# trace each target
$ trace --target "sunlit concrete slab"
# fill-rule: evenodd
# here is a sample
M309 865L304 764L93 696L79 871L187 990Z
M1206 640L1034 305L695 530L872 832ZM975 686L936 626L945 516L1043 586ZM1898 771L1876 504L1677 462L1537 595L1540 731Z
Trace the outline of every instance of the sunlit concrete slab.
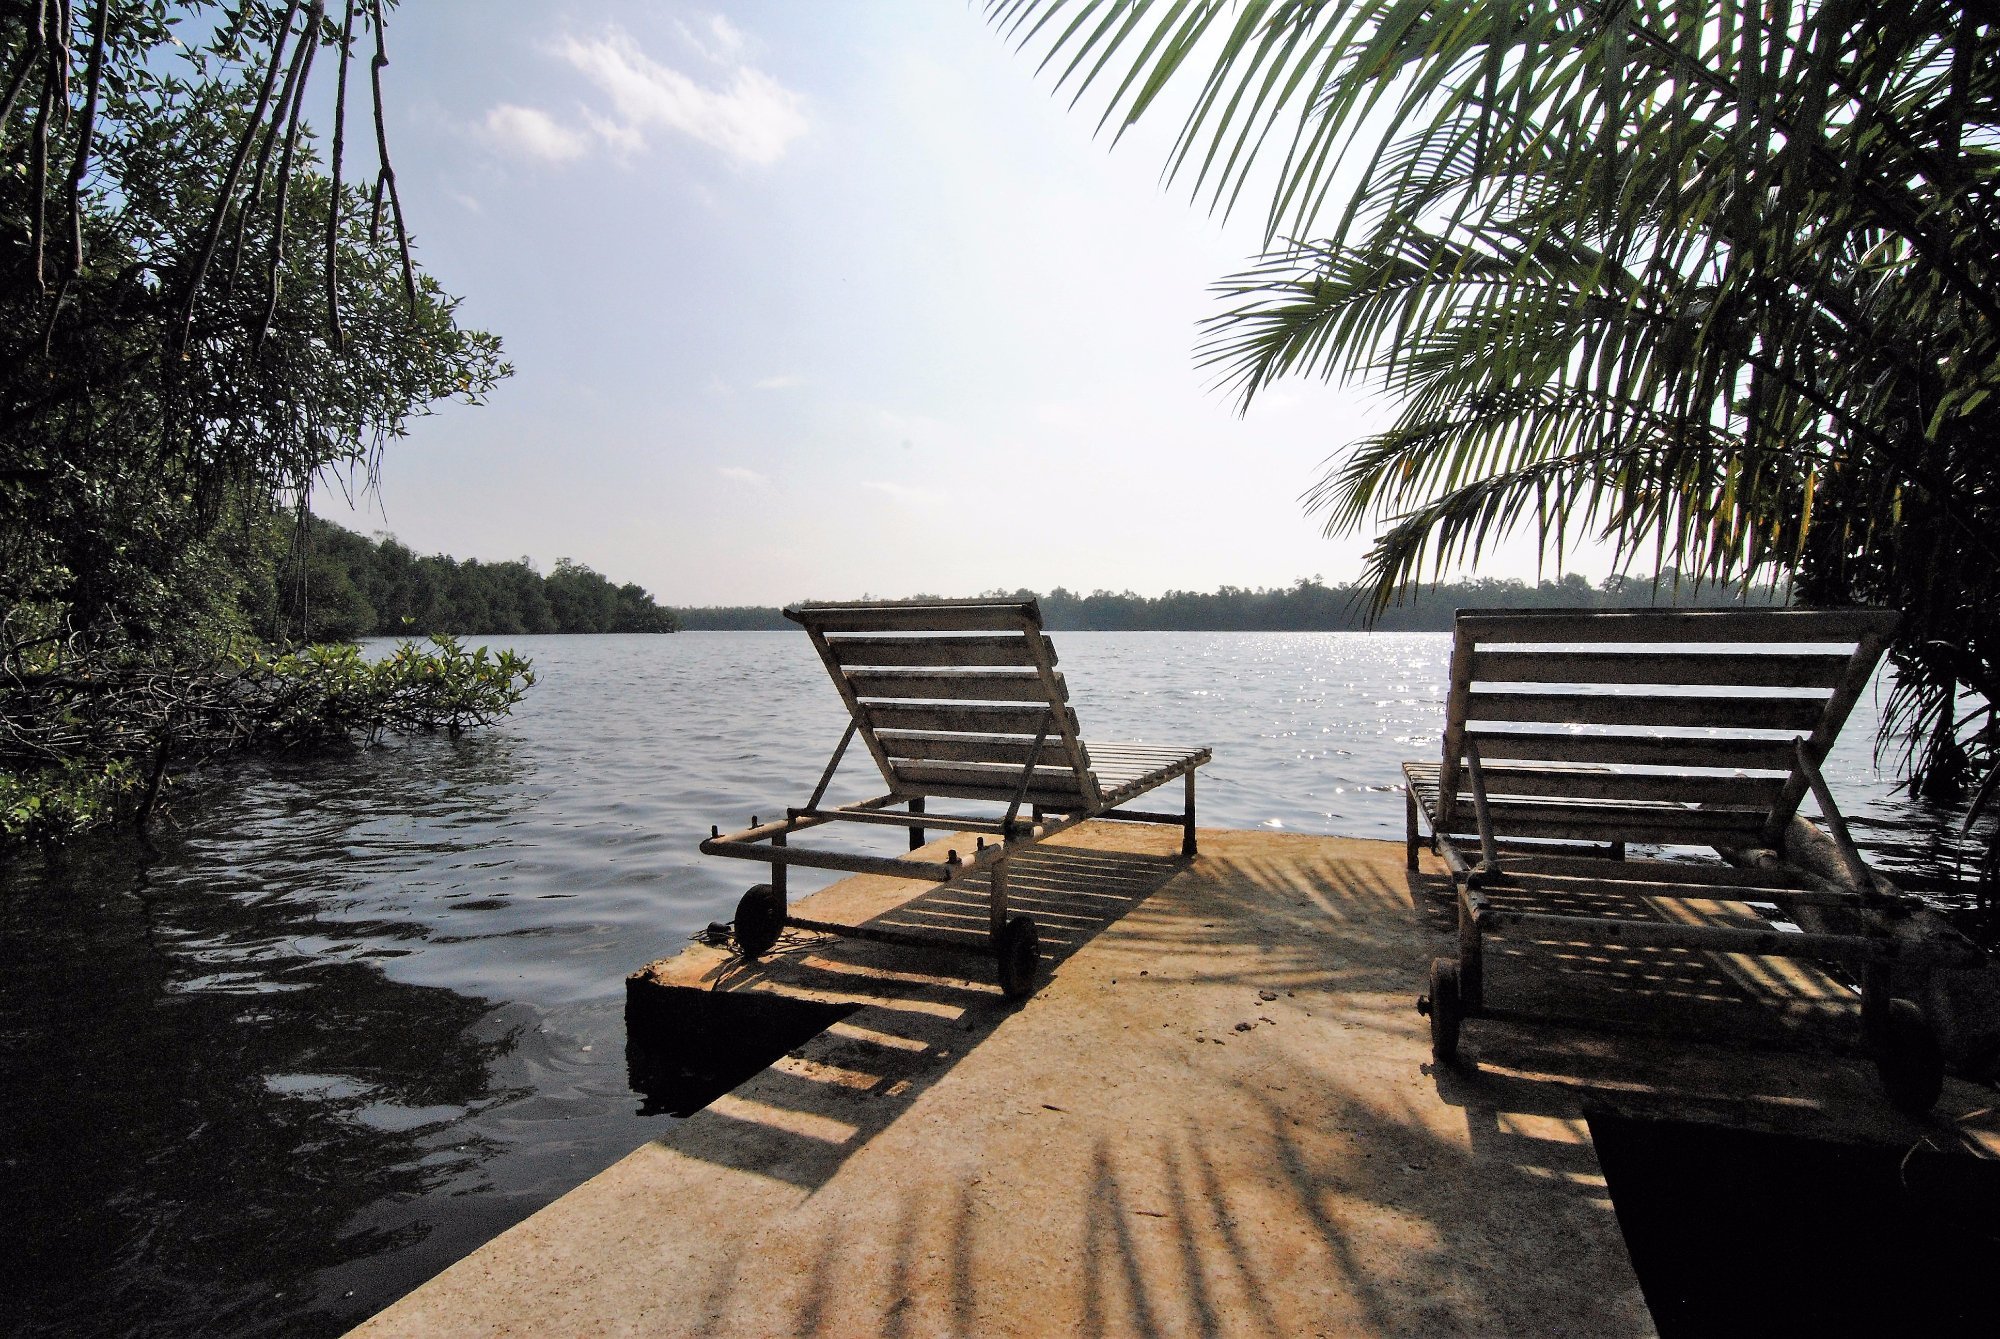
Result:
M701 947L647 969L657 982L861 1005L708 1107L427 1283L359 1329L373 1335L1242 1333L1249 1334L1645 1334L1652 1328L1583 1119L1587 1106L1837 1137L1979 1144L1995 1127L1976 1090L1951 1084L1936 1118L1912 1123L1888 1109L1864 1060L1812 1047L1730 1046L1763 1037L1731 1022L1762 1006L1829 1005L1825 981L1749 973L1736 963L1575 961L1555 975L1494 955L1493 990L1580 1012L1606 990L1673 995L1677 1026L1707 1001L1721 1008L1720 1042L1485 1021L1468 1023L1461 1069L1433 1073L1426 1022L1412 1007L1428 961L1452 942L1441 873L1406 874L1400 843L1204 830L1196 860L1179 859L1177 833L1093 823L1025 857L1012 885L1015 908L1038 918L1053 973L1025 1005L1006 1005L983 959L851 941L807 942L749 969ZM907 882L858 876L801 903L802 914L825 920L885 919L978 939L982 898L949 889L909 902Z

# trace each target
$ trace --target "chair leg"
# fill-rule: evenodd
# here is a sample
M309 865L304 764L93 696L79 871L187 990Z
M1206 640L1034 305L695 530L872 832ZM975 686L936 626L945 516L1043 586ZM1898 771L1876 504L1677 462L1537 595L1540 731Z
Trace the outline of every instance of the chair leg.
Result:
M1008 918L1008 860L1002 859L992 866L990 880L989 925L991 938L997 944L1004 929Z
M1417 802L1413 790L1406 788L1406 868L1411 872L1416 872L1419 867L1419 845L1420 845Z
M914 826L909 829L909 849L913 851L923 846L926 840L926 829ZM911 798L908 804L908 809L911 814L921 814L925 812L925 802L922 796Z
M1196 823L1196 773L1191 768L1185 775L1185 785L1182 857L1192 858L1197 854Z
M1462 886L1459 891L1458 933L1459 941L1459 984L1461 1005L1468 1012L1477 1012L1483 1006L1483 944L1472 901L1475 894L1470 887Z
M1889 968L1881 962L1869 962L1864 965L1862 973L1861 1022L1864 1042L1871 1047L1879 1047L1885 1037L1891 999L1891 978Z

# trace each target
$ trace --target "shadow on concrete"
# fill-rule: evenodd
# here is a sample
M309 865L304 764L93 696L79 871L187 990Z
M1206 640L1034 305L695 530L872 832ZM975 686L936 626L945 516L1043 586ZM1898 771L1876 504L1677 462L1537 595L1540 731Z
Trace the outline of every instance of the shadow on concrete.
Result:
M639 1115L690 1116L861 1007L855 1004L826 1003L759 992L725 992L636 980L628 986L625 1014L628 1085L642 1097Z
M1912 1142L1929 1134L1955 1145L1971 1143L1954 1121L1938 1116L1914 1121L1891 1108L1859 1043L1858 1000L1850 989L1810 963L1676 949L1660 950L1539 936L1531 939L1488 938L1485 951L1487 1016L1468 1018L1462 1031L1459 1063L1433 1072L1442 1100L1465 1109L1475 1135L1506 1111L1579 1118L1585 1109L1802 1135ZM1410 875L1411 896L1432 932L1437 955L1456 956L1455 911L1450 881L1440 873ZM1741 908L1723 904L1684 906L1605 894L1576 909L1620 916L1742 917ZM1548 892L1526 881L1505 896L1540 899Z
M1316 1100L1308 1118L1285 1099L1245 1084L1233 1094L1257 1129L1250 1138L1224 1136L1196 1118L1093 1141L1081 1181L1080 1297L1051 1296L1049 1313L1079 1333L1271 1334L1310 1333L1603 1335L1643 1330L1637 1297L1604 1283L1629 1278L1582 1120L1520 1124L1505 1158L1429 1132L1402 1113L1362 1101ZM1040 1217L1014 1187L991 1189L978 1180L906 1195L889 1221L827 1221L801 1252L813 1266L795 1285L790 1334L842 1333L877 1323L881 1333L985 1334L978 1299L1013 1262L1007 1243ZM889 1308L879 1323L842 1311L854 1302L853 1270L882 1269ZM1337 1325L1304 1326L1298 1298L1336 1293L1343 1296L1344 1318ZM1493 1239L1490 1214L1469 1207L1533 1204L1509 1242ZM733 1276L710 1304L719 1315L749 1279ZM1272 1239L1273 1222L1299 1223L1302 1239Z
M1858 1003L1849 987L1809 963L1539 937L1487 942L1488 1002L1507 1016L1467 1021L1458 1066L1429 1068L1441 1099L1463 1110L1473 1145L1493 1159L1519 1161L1523 1142L1554 1131L1582 1157L1566 1174L1608 1193L1655 1321L1663 1335L1868 1329L1947 1334L1983 1332L1991 1325L1985 1281L2000 1258L2000 1221L1989 1206L1968 1213L1964 1184L1994 1185L2000 1163L1979 1155L1990 1108L1911 1119L1890 1108L1858 1043ZM1762 926L1738 904L1672 904L1612 891L1584 896L1528 878L1494 899L1593 916L1695 919ZM1447 878L1412 875L1412 892L1447 957L1456 953L1454 901Z
M1060 1081L1079 1111L1020 1092L990 1094L991 1125L950 1107L953 1139L1027 1160L980 1159L962 1170L858 1192L867 1212L801 1213L785 1233L782 1258L803 1263L779 1280L746 1265L768 1254L737 1251L702 1279L700 1310L722 1331L740 1308L783 1313L788 1331L979 1334L992 1328L996 1296L1037 1288L1035 1238L1061 1242L1049 1271L1049 1321L1087 1332L1282 1333L1324 1329L1392 1333L1602 1334L1644 1331L1648 1323L1584 1112L1641 1110L1741 1127L1853 1123L1852 1105L1913 1138L1925 1131L1886 1108L1862 1065L1829 1086L1825 1055L1749 1044L1729 1020L1765 1005L1740 975L1697 956L1664 965L1654 954L1494 950L1496 993L1534 986L1508 974L1542 972L1586 1012L1604 994L1668 998L1716 1011L1703 1035L1583 1032L1559 1025L1473 1022L1462 1069L1425 1065L1414 1004L1428 959L1453 945L1447 880L1331 843L1240 842L1196 862L1196 883L1157 897L1188 865L1167 855L1049 846L1016 875L1018 905L1054 928L1044 941L1053 968L1114 923L1115 942L1080 966L1076 986L1185 994L1190 1016L1158 1023L1163 999L1151 998L1145 1030L1088 1032L1114 1005L1076 1012ZM717 978L722 991L774 991L864 1005L701 1114L703 1138L672 1141L681 1152L817 1190L1012 1014L972 960L844 941ZM1119 1117L1118 1068L1097 1037L1188 1067L1184 1099ZM981 936L985 906L977 891L944 890L886 912L883 921ZM1177 1088L1154 1067L1134 1088L1156 1100ZM1097 1131L1065 1142L1054 1131L1067 1120L1091 1120Z
M996 1270L1025 1268L1008 1245L1049 1222L1048 1200L1061 1199L1059 1234L1079 1232L1081 1297L1050 1302L1080 1333L1301 1333L1296 1298L1341 1292L1352 1311L1344 1328L1363 1332L1603 1334L1645 1327L1580 1113L1481 1112L1472 1144L1438 1126L1428 1083L1373 1090L1364 1076L1331 1083L1325 1071L1251 1065L1212 1100L1162 1123L1136 1113L1129 1131L1091 1141L1084 1166L1058 1161L1031 1171L992 1167L956 1184L926 1183L862 1225L833 1214L787 1253L812 1264L790 1281L790 1333L982 1333L981 1296L1034 1282L996 1278ZM1177 898L1144 900L1176 872L1179 861L1085 852L1078 865L1113 877L1120 946L1128 959L1169 965L1166 975L1249 995L1311 996L1317 1008L1298 1025L1375 1032L1407 1057L1417 984L1429 941L1412 912L1412 887L1384 861L1347 860L1332 849L1268 860L1239 853L1227 857L1229 877L1207 881L1195 915ZM1001 1014L968 1004L963 1019L895 1007L910 995L851 1018L939 1048L887 1069L880 1048L829 1052L881 1084L929 1065L905 1092L912 1098L984 1038ZM879 1273L887 1308L880 1317L854 1314L857 1272ZM722 1269L705 1304L719 1318L753 1279ZM856 1147L900 1115L908 1101L881 1100L850 1141ZM1533 1203L1534 1212L1496 1242L1489 1208ZM783 968L788 981L846 978L823 965ZM795 1100L823 1112L825 1090L800 1084ZM852 1147L805 1166L824 1179ZM1272 1223L1298 1223L1297 1239L1273 1239Z
M1677 1122L1643 1121L1596 1113L1589 1124L1639 1277L1661 1334L1668 1339L1729 1333L1849 1333L1987 1336L1993 1332L1992 1286L2000 1258L2000 1162L1930 1149L1830 1141Z
M788 935L778 952L752 964L733 958L718 960L697 987L632 984L628 994L628 1053L633 1083L653 1109L729 1122L738 1127L700 1141L701 1155L810 1188L819 1186L1019 1007L1002 997L987 949L987 879L924 892L860 923L933 936L952 947L929 949L812 935ZM1039 929L1043 981L1093 938L1190 865L1179 856L1045 844L1010 859L1009 911L1034 917Z

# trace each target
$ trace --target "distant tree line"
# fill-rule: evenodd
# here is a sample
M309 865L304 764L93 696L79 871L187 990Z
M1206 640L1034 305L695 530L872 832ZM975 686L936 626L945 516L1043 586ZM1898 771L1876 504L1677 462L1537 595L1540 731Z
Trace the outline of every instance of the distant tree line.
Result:
M1212 592L1170 591L1156 598L1101 591L1082 596L1057 587L1040 600L1046 626L1052 629L1248 631L1349 630L1365 628L1373 588L1358 582L1331 586L1303 578L1287 588L1249 589L1226 586ZM1409 590L1382 610L1371 626L1382 631L1447 630L1460 608L1600 608L1685 604L1782 604L1783 593L1769 589L1719 591L1711 584L1698 590L1667 573L1657 582L1614 574L1595 586L1578 573L1530 585L1518 579L1478 579Z
M683 629L693 631L773 631L794 629L798 626L783 618L780 608L776 606L709 606L676 608L674 613Z
M668 633L680 628L674 614L636 583L616 584L584 565L561 558L545 576L527 559L493 562L419 554L389 535L371 539L318 517L308 517L305 529L271 565L263 581L252 581L244 599L251 622L266 637L317 644L371 636L510 635L553 633Z
M1317 579L1301 579L1289 587L1251 589L1225 586L1213 592L1169 591L1157 597L1101 590L1084 595L1058 587L1040 596L1035 591L988 592L996 598L1039 599L1046 627L1055 630L1323 631L1363 629L1373 587L1358 582L1328 585ZM1608 608L1661 605L1783 605L1787 595L1783 586L1719 587L1711 582L1698 584L1669 569L1656 579L1611 575L1595 586L1578 573L1530 585L1518 579L1484 578L1414 589L1381 611L1372 627L1387 631L1446 630L1460 608ZM676 610L682 627L691 630L782 630L794 627L775 606L719 606Z

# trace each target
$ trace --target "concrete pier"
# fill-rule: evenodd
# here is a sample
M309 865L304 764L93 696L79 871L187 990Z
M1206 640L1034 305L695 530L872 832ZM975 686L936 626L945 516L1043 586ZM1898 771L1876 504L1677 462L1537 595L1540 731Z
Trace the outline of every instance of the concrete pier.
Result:
M1935 1116L1911 1122L1889 1108L1865 1059L1808 1044L1850 1026L1851 997L1811 971L1768 973L1722 959L1560 953L1532 970L1502 950L1488 957L1491 998L1550 1004L1572 987L1583 997L1671 995L1678 1026L1709 1012L1718 1041L1472 1020L1461 1069L1433 1072L1426 1023L1412 1007L1432 955L1451 951L1451 916L1441 867L1406 874L1401 843L1205 830L1193 862L1178 857L1178 833L1098 822L1018 859L1011 899L1041 923L1048 977L1025 1004L1004 1003L984 960L853 941L807 945L747 969L700 947L646 969L653 982L861 1005L723 1097L430 1281L358 1329L360 1335L1241 1333L1246 1334L1646 1334L1653 1329L1582 1117L1586 1107L1815 1135L2000 1150L1988 1092L1951 1082ZM867 919L975 936L985 927L978 897L862 875L821 891L798 909L821 920Z

